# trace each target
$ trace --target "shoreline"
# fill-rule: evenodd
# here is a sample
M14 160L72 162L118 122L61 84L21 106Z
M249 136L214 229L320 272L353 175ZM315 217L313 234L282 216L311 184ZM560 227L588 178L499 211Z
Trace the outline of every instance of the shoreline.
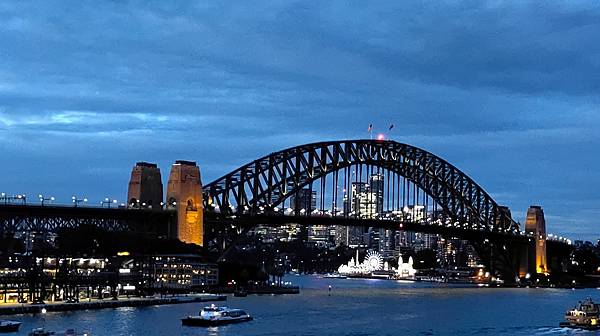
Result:
M0 305L0 316L4 315L27 314L41 314L43 309L49 312L71 311L82 310L131 307L180 304L206 302L223 301L227 301L227 296L223 295L209 294L201 294L203 295L184 296L161 298L123 298L116 300L107 299L88 302L70 303L51 303L35 305L29 304L18 304L6 306Z

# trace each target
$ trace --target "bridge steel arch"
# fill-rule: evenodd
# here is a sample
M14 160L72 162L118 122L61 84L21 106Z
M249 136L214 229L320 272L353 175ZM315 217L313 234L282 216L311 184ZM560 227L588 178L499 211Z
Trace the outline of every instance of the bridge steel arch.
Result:
M272 213L275 208L308 184L334 172L357 165L368 165L381 167L401 175L416 185L434 200L454 222L467 223L470 230L515 234L519 234L519 226L511 217L508 208L501 206L482 188L464 173L443 159L425 150L406 144L393 141L367 140L345 140L313 143L290 148L270 154L245 165L222 177L204 186L205 211L218 212L222 215L252 215L262 213Z

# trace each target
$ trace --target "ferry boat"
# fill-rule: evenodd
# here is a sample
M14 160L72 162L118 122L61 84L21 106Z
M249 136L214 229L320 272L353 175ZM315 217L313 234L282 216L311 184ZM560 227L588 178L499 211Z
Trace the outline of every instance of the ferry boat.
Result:
M579 329L596 330L600 329L599 321L600 309L600 304L594 303L591 298L589 298L583 301L579 301L578 305L565 313L565 321L560 323L561 327L577 328Z
M22 323L20 322L14 321L0 320L0 333L15 332L17 332L19 328Z
M182 319L182 324L186 326L214 326L249 321L253 319L248 313L240 309L233 309L226 307L217 307L214 304L208 307L204 307L198 316L189 316Z

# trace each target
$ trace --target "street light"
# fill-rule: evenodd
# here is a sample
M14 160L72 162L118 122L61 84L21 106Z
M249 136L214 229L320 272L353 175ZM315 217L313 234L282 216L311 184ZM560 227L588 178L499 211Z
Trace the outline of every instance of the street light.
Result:
M53 202L55 199L56 198L52 196L47 198L45 197L41 194L39 194L39 198L41 203L41 206L44 206L45 201L48 201Z
M79 199L75 196L72 196L72 201L74 205L74 207L78 207L79 203L85 203L89 200L87 198Z
M100 202L100 203L103 208L105 204L106 204L108 208L110 208L112 203L116 205L118 201L115 199L105 198L104 200Z
M22 200L24 205L28 204L27 203L27 198L25 194L19 194L14 197L14 199L21 200Z
M3 200L5 205L8 203L9 197L5 194L7 193L2 192L1 194L0 192L0 199L2 199Z

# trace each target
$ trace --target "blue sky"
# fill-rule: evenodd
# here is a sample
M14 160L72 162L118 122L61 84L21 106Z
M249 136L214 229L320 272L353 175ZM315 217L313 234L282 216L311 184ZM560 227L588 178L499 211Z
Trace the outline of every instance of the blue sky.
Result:
M376 133L395 123L391 138L427 149L455 164L487 190L500 203L510 206L516 220L523 222L527 206L537 204L544 206L549 231L576 238L597 239L600 210L599 134L600 124L600 6L591 1L541 2L514 1L382 2L314 1L225 2L113 1L86 3L62 1L26 2L0 3L0 139L0 192L53 195L67 203L73 194L85 196L95 203L108 196L124 200L130 170L136 161L158 162L165 179L171 163L178 158L198 161L205 183L259 156L294 145L324 140L369 137L365 129L373 122Z

